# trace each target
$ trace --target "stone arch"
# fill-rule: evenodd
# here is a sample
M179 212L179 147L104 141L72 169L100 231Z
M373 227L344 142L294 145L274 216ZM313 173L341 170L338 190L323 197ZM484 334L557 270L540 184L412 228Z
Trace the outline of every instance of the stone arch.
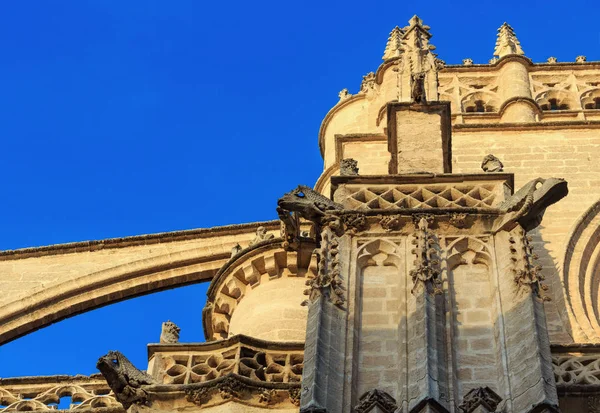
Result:
M464 258L464 254L470 250L473 254L471 262L475 264L483 264L490 268L492 261L492 256L486 244L482 240L472 237L460 237L450 242L446 249L446 259L445 259L447 270L451 271L458 266L467 263Z
M75 315L123 300L168 289L211 280L217 272L228 260L234 245L251 241L255 236L256 227L260 225L272 231L279 228L279 221L264 222L104 240L82 242L2 252L0 258L6 272L4 283L23 272L35 273L40 280L30 287L14 290L0 303L0 345L56 322Z
M600 201L597 201L579 218L572 231L568 241L563 266L563 274L566 297L573 317L587 339L597 341L600 336L600 296Z
M461 102L462 112L471 112L475 113L480 112L497 112L499 108L499 102L496 95L494 93L483 91L478 91L467 95L462 98Z
M375 239L359 245L357 256L358 269L361 269L368 265L372 265L381 262L380 265L387 266L395 265L395 266L399 267L401 260L401 256L399 250L400 246L390 240L380 239Z
M227 260L228 253L214 254L207 251L203 254L196 249L131 262L59 283L10 303L0 309L0 345L53 323L84 312L126 299L184 285L210 280Z
M587 109L600 109L600 88L594 88L596 89L589 90L585 92L581 95L581 104L582 108Z
M578 108L577 100L572 92L564 90L546 90L536 96L535 100L543 111L566 110L573 110Z

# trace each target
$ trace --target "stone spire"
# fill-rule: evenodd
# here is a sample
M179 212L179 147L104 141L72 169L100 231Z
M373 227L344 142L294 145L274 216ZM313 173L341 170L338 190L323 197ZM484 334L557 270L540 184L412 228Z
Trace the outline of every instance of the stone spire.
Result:
M393 58L400 56L403 50L402 43L403 31L397 25L391 32L387 42L383 57L382 58L384 61Z
M498 56L500 58L506 55L513 54L524 55L524 52L521 47L519 41L516 36L512 27L505 22L498 30L497 39L494 52L494 56Z

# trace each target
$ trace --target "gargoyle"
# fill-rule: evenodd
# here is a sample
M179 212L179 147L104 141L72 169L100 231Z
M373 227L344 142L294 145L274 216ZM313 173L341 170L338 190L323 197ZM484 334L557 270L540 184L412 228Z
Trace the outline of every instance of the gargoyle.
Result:
M155 384L155 380L147 374L137 369L124 355L117 351L111 351L99 359L96 366L100 371L114 393L117 400L127 409L133 404L147 404L147 394L143 387L147 385Z
M494 232L502 230L511 230L518 222L526 232L535 228L540 224L547 207L557 202L568 194L567 182L563 179L557 178L550 178L546 179L538 178L529 182L525 185L509 198L499 204L497 208L505 213L499 220L495 226Z
M344 209L342 205L335 202L306 186L300 185L295 189L287 193L278 200L278 212L281 218L283 212L289 213L293 212L297 213L300 217L319 224L324 216L329 212L336 211Z

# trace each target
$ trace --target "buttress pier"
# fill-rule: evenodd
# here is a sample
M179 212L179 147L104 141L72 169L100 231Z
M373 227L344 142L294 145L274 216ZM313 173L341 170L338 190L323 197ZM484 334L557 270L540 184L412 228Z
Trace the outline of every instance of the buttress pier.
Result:
M279 199L280 213L288 223L299 217L314 222L318 262L316 277L308 279L308 313L300 412L348 413L353 412L558 412L558 400L543 303L547 292L528 233L539 225L546 208L567 195L567 183L561 179L534 179L514 194L512 173L451 174L451 137L449 104L441 102L397 102L386 105L389 175L359 175L360 165L346 159L340 176L331 177L331 201L302 186Z

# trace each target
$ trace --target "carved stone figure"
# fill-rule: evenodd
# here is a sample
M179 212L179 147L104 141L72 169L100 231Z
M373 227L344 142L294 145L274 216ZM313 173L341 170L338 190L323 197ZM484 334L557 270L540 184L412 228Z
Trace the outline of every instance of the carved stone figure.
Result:
M111 351L99 359L96 366L100 371L114 393L117 400L127 409L133 404L147 404L147 394L143 387L156 383L152 377L136 368L124 355L117 351Z
M160 343L178 343L179 339L180 328L174 323L169 320L162 324L162 329L160 339Z
M355 159L349 158L345 158L340 161L340 175L343 176L354 176L358 175L359 172L358 163Z
M285 194L278 201L278 206L281 211L294 212L298 213L301 217L314 222L320 222L326 213L334 211L340 211L344 209L342 205L335 202L306 186L300 185L296 189Z
M240 244L236 244L231 250L231 257L233 257L239 254L243 249Z
M495 412L498 405L503 399L488 387L480 387L470 390L465 396L459 408L465 413L471 413L475 411L477 407L481 406L491 413Z
M568 194L567 182L559 178L549 178L547 179L537 178L526 184L513 195L498 205L498 209L503 210L506 214L495 227L495 232L504 229L510 229L511 225L517 222L527 231L534 229L539 225L547 207L557 202Z
M249 246L251 247L261 242L269 240L274 238L273 234L268 233L266 228L262 226L261 226L257 228L255 238L250 242Z
M502 162L498 158L491 154L487 154L483 159L481 165L482 170L485 172L502 172L503 170L503 166Z
M413 102L418 103L426 103L425 82L425 73L416 73L411 76L411 81L412 85L411 90L411 97Z

